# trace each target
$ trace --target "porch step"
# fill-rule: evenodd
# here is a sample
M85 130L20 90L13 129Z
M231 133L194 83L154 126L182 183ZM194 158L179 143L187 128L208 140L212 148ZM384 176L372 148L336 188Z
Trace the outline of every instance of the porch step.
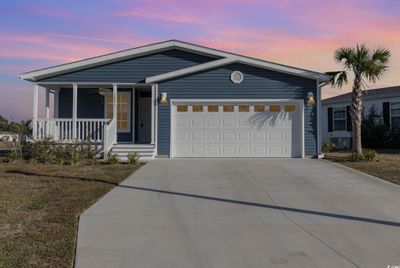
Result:
M141 160L145 161L153 159L154 157L155 146L150 144L138 144L124 143L120 143L118 144L114 144L110 152L112 154L116 154L118 158L122 161L127 161L128 159L128 155L131 154L137 153L139 155L140 159Z

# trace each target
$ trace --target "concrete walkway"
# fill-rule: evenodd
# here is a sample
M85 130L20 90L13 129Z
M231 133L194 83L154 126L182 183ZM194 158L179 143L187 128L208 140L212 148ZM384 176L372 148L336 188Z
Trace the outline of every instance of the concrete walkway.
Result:
M151 161L85 212L80 219L77 248L76 267L115 267L156 268L225 267L229 268L266 267L384 267L390 265L400 265L400 187L322 160L298 159L162 159Z

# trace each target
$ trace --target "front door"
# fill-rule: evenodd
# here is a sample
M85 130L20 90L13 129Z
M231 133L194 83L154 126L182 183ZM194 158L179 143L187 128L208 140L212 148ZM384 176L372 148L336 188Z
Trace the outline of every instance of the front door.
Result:
M139 94L138 107L138 139L139 143L150 143L151 141L151 96L147 98L147 94Z

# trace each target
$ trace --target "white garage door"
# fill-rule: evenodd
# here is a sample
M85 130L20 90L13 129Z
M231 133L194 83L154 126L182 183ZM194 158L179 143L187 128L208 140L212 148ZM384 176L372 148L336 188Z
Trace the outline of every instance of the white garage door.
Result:
M303 106L301 102L267 102L259 103L253 102L233 103L225 102L218 103L208 102L173 102L172 106L171 157L302 157L302 132L301 123Z

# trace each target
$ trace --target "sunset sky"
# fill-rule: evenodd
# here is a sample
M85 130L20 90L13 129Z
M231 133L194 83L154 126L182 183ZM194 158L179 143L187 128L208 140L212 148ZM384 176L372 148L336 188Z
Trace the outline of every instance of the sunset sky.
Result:
M370 88L383 86L400 85L400 0L381 0L377 1L359 0L320 1L310 0L222 0L176 1L162 0L124 1L86 0L82 1L18 0L0 0L0 114L10 119L17 120L26 119L32 116L32 84L19 79L18 74L23 72L146 44L171 39L178 39L250 56L322 72L341 69L339 65L333 61L333 53L336 48L344 46L354 46L358 43L366 43L369 47L374 48L381 45L391 50L392 56L389 70L381 80ZM323 98L348 92L351 86L349 85L340 91L327 87L323 88ZM40 90L42 100L44 90ZM41 103L40 110L44 109Z

